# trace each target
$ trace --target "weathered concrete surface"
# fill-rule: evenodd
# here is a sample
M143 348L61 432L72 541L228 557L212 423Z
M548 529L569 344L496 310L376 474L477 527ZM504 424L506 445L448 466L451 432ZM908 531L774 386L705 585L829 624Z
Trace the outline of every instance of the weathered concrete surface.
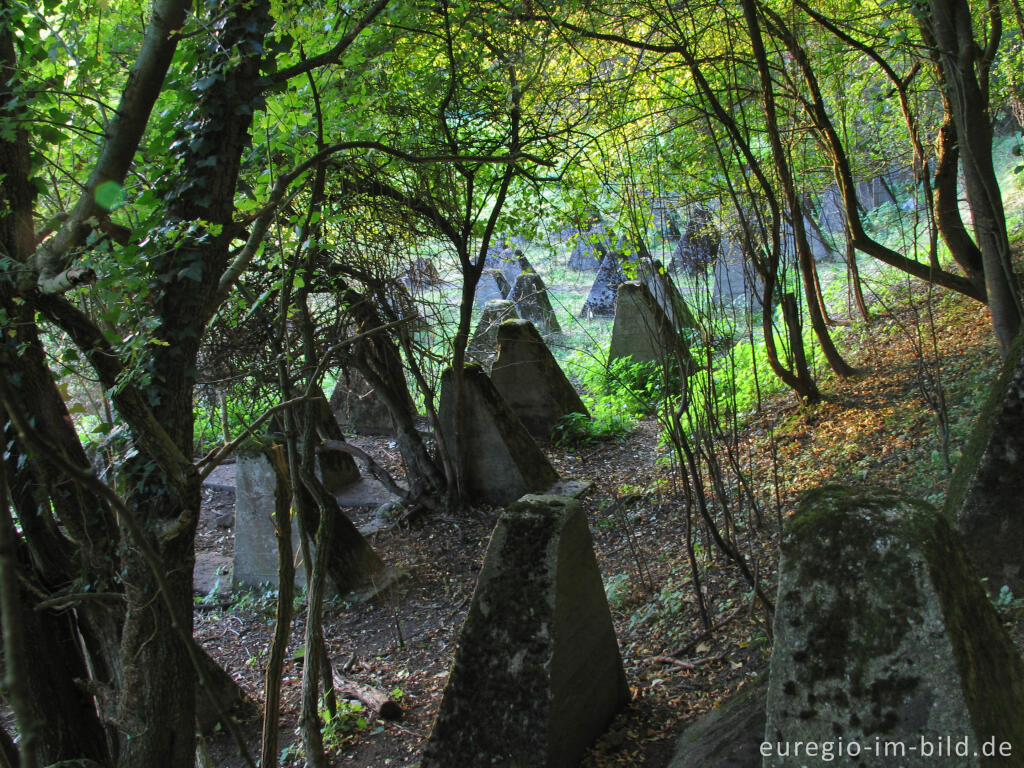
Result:
M519 248L510 247L501 252L498 257L498 268L501 272L506 282L510 286L514 286L519 275L525 272L533 272L535 271L527 258Z
M493 300L487 302L467 347L467 352L471 358L489 370L494 360L497 350L497 335L499 326L506 320L519 317L516 306L512 301L504 300Z
M550 438L553 427L561 417L569 413L589 414L578 394L567 378L535 327L529 320L506 320L499 328L497 339L497 356L491 372L491 379L495 387L532 436L546 440Z
M527 768L571 768L578 765L586 748L601 734L628 697L628 688L585 516L578 502L563 497L525 496L509 508L493 531L441 704L420 768L499 766Z
M716 260L721 238L710 209L704 205L698 205L694 209L686 225L684 232L671 256L670 270L681 270L688 274L695 275L702 272Z
M448 451L456 451L456 435L459 422L467 490L472 499L495 505L507 504L527 493L544 491L558 480L557 473L518 418L501 396L480 366L471 364L464 368L463 401L457 419L454 385L454 371L449 367L442 375L439 415L440 428Z
M765 768L828 765L820 756L778 756L778 751L798 742L874 745L877 739L905 744L908 752L897 762L905 768L936 765L936 758L909 749L951 737L970 739L971 756L941 760L942 766L1019 765L1024 737L1024 669L946 518L925 503L885 491L857 491L832 485L808 493L788 525L782 547L765 737L773 753L764 759ZM1013 761L985 762L972 753L991 737L1013 745ZM881 765L865 753L860 761L840 760L836 764Z
M516 278L508 297L516 306L519 316L532 322L545 335L561 333L561 329L549 298L546 286L540 276L532 271L523 271Z
M482 273L474 295L474 306L484 306L492 301L507 299L510 287L501 270L495 269L485 269Z
M768 686L768 675L766 671L686 728L678 740L676 751L668 768L761 768L762 762L760 747L764 737L766 721L765 709Z
M638 279L645 285L664 312L675 332L679 333L685 330L697 330L699 325L676 286L671 277L660 262L656 259L646 258L640 261L638 265Z
M963 535L962 540L969 556L981 573L988 578L987 588L996 595L1004 584L1017 596L1024 596L1024 421L1024 337L1020 337L1012 347L998 378L993 384L988 397L950 483L945 510Z
M615 302L619 285L625 281L626 277L621 264L621 256L614 252L607 252L601 261L593 283L580 313L582 317L590 318L597 317L613 317L615 313Z
M761 308L762 282L753 265L748 262L744 253L742 244L734 237L730 236L723 239L713 272L713 296L716 302L727 306L737 304L745 310Z
M334 451L318 454L316 458L316 473L327 490L334 494L340 493L347 486L358 481L360 476L359 470L352 456L341 452ZM345 436L327 398L321 394L314 402L316 409L316 431L320 438L345 442ZM269 433L283 440L284 427L278 413L270 419Z
M573 250L567 264L568 268L577 271L589 271L598 269L602 260L614 247L615 237L608 229L606 224L600 221L593 221L590 226L579 233Z
M270 460L262 453L239 453L235 466L235 493L234 556L232 576L232 588L257 586L268 583L278 586L278 545L275 533L274 515L277 478ZM291 538L294 549L294 561L297 586L304 586L305 580L297 518L292 515Z
M677 353L688 359L689 353L685 338L674 332L671 321L647 288L639 281L626 281L619 286L616 301L615 316L609 353L609 361L625 357L632 357L635 362L662 361Z
M375 435L394 435L394 425L388 408L373 388L356 369L341 372L329 400L330 407L340 426L360 434Z

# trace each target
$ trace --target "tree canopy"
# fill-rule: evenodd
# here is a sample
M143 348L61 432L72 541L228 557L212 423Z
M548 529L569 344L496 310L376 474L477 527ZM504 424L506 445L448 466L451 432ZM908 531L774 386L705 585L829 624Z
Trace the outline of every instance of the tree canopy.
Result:
M1017 2L951 0L805 3L800 0L451 3L357 2L47 0L30 5L0 0L0 381L4 450L0 474L0 604L6 683L21 738L0 731L0 763L33 767L82 758L103 766L182 766L193 761L196 706L231 686L192 638L192 563L201 481L215 464L278 417L287 440L297 507L319 552L350 534L330 528L335 512L311 470L319 427L324 372L333 365L356 371L383 394L406 469L405 502L432 512L467 502L458 445L432 453L416 430L417 409L434 419L442 369L464 370L475 295L486 261L510 239L602 218L614 223L627 263L653 253L665 207L713 219L757 278L760 328L771 370L800 397L813 402L821 392L806 359L815 347L839 376L852 373L833 342L811 249L825 204L841 218L842 241L833 244L855 271L859 253L990 306L994 335L1005 352L1019 332L1023 310L993 158L994 125L1005 115L1020 117L1021 10ZM427 335L410 332L419 311L397 278L426 247L449 258L460 278L458 306ZM889 185L910 234L897 244L866 226L866 183ZM196 442L197 410L225 407L221 447ZM315 673L307 755L316 763ZM324 564L339 579L345 564Z

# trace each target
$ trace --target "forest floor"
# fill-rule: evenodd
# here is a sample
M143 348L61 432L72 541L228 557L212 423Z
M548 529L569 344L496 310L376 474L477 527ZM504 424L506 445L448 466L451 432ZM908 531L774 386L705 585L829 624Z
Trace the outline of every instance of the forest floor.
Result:
M897 312L879 313L872 323L838 329L839 347L859 372L852 379L822 378L823 401L803 408L788 393L769 397L715 450L726 469L721 495L707 488L711 516L732 539L766 594L773 598L779 524L792 512L801 493L817 485L834 482L889 487L942 504L948 476L945 454L954 463L999 362L986 309L966 300L944 296L932 300L933 312L926 311L926 292L917 289ZM738 569L713 544L694 504L688 504L681 474L660 440L661 427L648 417L622 439L573 449L544 446L561 475L595 482L582 501L587 512L630 687L631 701L585 759L588 768L668 765L680 730L767 666L770 633L765 610ZM489 536L500 510L480 507L458 518L436 516L409 528L393 528L374 535L372 544L388 563L406 569L411 577L381 602L358 604L333 599L326 608L325 629L332 661L345 677L392 692L406 711L400 722L377 721L363 712L346 710L328 731L335 766L415 766L437 709ZM196 635L258 701L273 618L274 594L256 592L196 599ZM297 611L284 686L283 765L300 765L294 729L300 704L302 610ZM197 547L230 558L231 534L216 524L233 505L233 493L208 489ZM220 766L244 766L228 736L211 739L211 752ZM713 628L708 630L699 612L686 542L689 521L700 586ZM353 440L397 473L397 452L384 440ZM254 754L258 752L259 723L242 723ZM938 413L944 413L949 441L942 440ZM368 511L349 510L358 524Z

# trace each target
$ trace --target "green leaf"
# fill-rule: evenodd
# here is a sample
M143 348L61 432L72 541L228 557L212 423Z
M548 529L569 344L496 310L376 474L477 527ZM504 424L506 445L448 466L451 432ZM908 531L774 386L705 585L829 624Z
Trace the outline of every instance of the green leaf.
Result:
M123 187L115 181L110 181L102 182L96 189L94 194L96 202L107 211L111 211L123 204L125 196Z

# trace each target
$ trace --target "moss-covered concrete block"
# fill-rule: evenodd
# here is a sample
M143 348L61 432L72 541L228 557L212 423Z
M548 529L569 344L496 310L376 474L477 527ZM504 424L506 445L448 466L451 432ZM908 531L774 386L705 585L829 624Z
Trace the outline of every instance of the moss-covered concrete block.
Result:
M628 698L628 688L584 512L576 500L552 496L524 496L503 515L492 534L437 717L420 768L499 766L506 768L571 768L579 763L585 750L604 730Z
M971 559L987 581L988 590L996 595L1005 584L1016 596L1024 596L1024 455L1024 335L1012 346L998 379L994 382L950 483L945 509L962 534L964 545Z
M394 424L389 410L376 391L359 371L354 368L340 371L338 379L330 397L330 407L340 426L360 434L373 435L393 435L395 431Z
M518 311L515 304L511 301L502 299L496 299L487 302L467 347L467 354L489 371L496 354L497 334L500 324L506 320L519 317Z
M528 320L515 319L505 321L499 328L497 340L498 353L490 376L495 387L529 432L536 438L549 439L558 420L568 413L589 414L578 394L565 375L534 325Z
M782 548L767 717L765 767L884 764L872 751L888 744L905 751L896 762L905 768L936 765L935 744L967 738L970 755L942 759L942 766L1020 765L1024 746L1024 668L986 596L953 529L942 514L923 502L885 491L857 491L833 485L807 494L787 528ZM982 746L989 739L1012 745L1012 761L983 759ZM831 761L816 747L817 755L794 754L795 743L832 744ZM838 757L839 740L848 751ZM854 743L861 754L849 754Z
M472 500L503 506L525 494L546 491L559 479L557 473L522 423L498 392L481 366L469 364L464 369L461 405L456 404L454 371L450 367L443 373L439 409L439 422L446 449L455 464L460 452L467 490Z
M613 317L615 313L615 304L618 286L627 279L623 270L621 255L613 251L609 251L601 258L595 278L581 311L580 315L590 319L597 317Z
M699 330L699 324L692 314L668 272L657 259L645 258L638 263L638 278L646 286L657 303L661 307L675 332L680 333L687 330Z
M764 673L746 685L686 728L678 739L676 751L667 768L760 768L762 761L760 749L765 729L765 706L768 687L768 675Z
M675 354L681 355L685 361L689 359L688 345L683 337L674 331L672 322L646 286L639 281L627 281L619 285L615 302L615 316L609 352L609 361L630 356L636 362L642 362L672 360Z

